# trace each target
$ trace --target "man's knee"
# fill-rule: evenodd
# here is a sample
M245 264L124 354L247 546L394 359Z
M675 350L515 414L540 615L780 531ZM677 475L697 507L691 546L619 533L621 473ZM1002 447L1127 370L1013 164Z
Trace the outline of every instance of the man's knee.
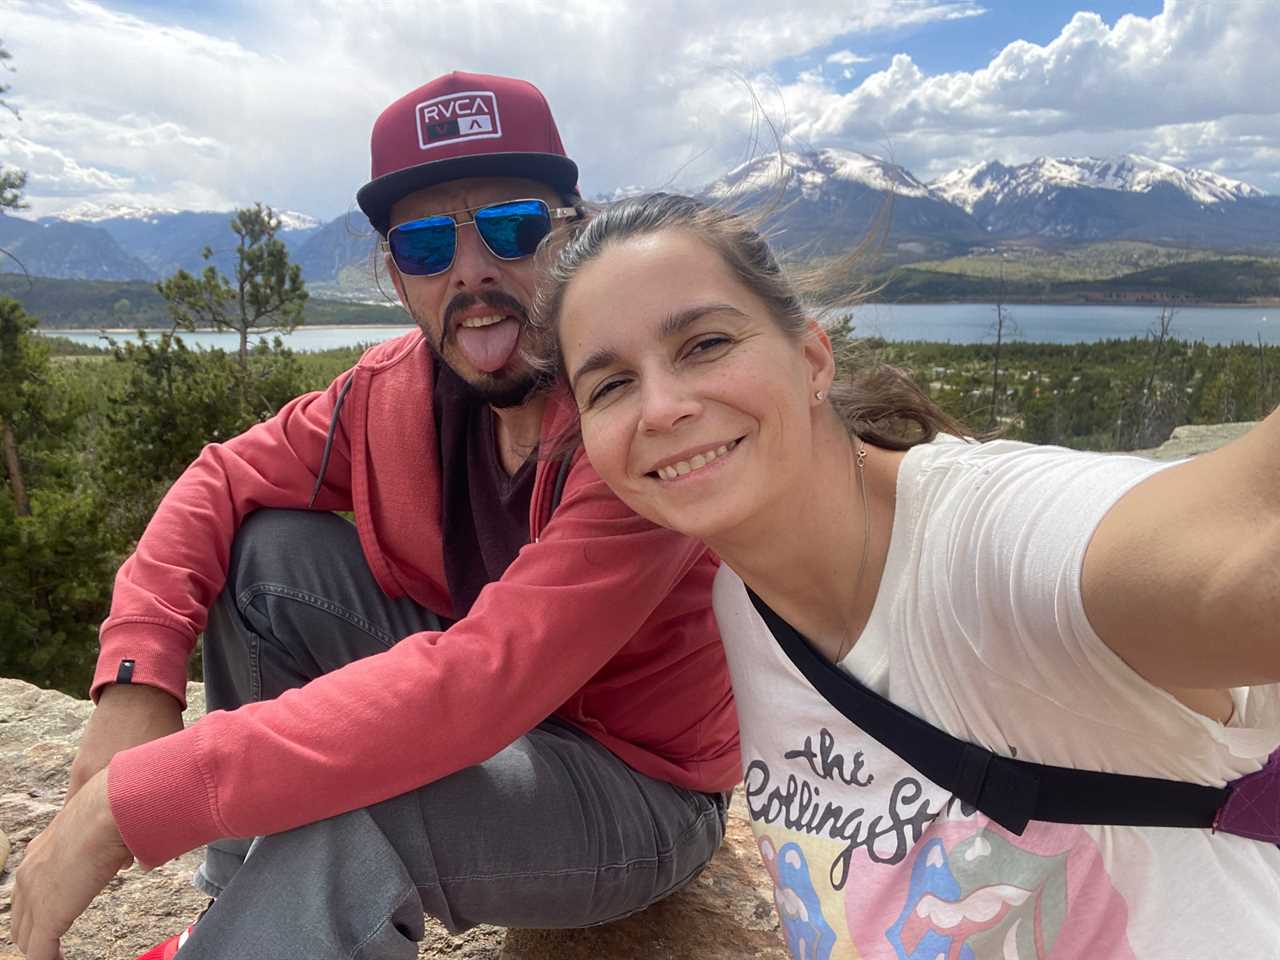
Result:
M228 583L243 588L261 577L279 578L283 571L296 568L300 561L335 548L342 550L359 549L358 537L354 528L349 522L333 513L283 509L262 509L251 513L241 525L233 544Z

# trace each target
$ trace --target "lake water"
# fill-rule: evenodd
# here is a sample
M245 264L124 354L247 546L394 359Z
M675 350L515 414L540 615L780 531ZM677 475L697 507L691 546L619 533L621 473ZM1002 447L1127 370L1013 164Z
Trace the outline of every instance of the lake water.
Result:
M1071 343L1144 336L1159 325L1160 309L1157 305L1129 306L1048 304L1006 305L1004 338L1030 342ZM869 304L853 310L855 331L859 336L880 336L889 341L917 340L960 343L994 342L996 309L992 304L941 304L907 305ZM1178 339L1219 344L1238 342L1256 343L1260 333L1265 344L1280 345L1280 307L1176 307L1169 333Z
M1006 307L1005 339L1033 342L1069 343L1144 336L1158 324L1160 307L1142 306L1014 304ZM856 334L863 336L878 336L893 341L918 340L960 343L980 343L994 341L995 306L988 304L942 304L908 305L868 304L853 311ZM1172 320L1171 335L1179 339L1219 344L1238 342L1256 343L1260 334L1264 344L1280 345L1280 307L1177 307ZM409 332L409 325L389 326L301 327L283 338L287 345L298 351L316 351L380 341ZM237 339L234 333L199 332L181 335L188 344L236 349ZM43 331L83 343L103 345L98 331ZM114 333L116 340L128 338L128 333Z

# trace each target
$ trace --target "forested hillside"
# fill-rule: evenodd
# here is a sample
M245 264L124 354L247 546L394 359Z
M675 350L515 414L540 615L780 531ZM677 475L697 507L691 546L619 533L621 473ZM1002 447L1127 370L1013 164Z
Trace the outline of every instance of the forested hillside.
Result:
M18 301L28 312L37 316L42 327L74 329L164 329L171 323L166 304L153 283L145 281L109 281L65 280L0 273L0 297L8 296ZM311 325L341 325L405 323L405 314L386 305L357 303L310 298L304 310L304 323Z
M1236 304L1280 301L1280 259L1228 258L1168 264L1100 279L1052 279L1012 269L1005 276L933 269L921 265L896 269L875 275L868 283L876 290L875 299L894 303L915 303L957 301L996 302L1207 303Z

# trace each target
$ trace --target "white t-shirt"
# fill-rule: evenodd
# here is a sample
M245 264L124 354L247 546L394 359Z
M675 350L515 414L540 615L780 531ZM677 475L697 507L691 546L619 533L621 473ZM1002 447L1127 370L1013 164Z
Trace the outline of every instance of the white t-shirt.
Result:
M741 724L745 798L791 951L797 959L884 958L979 960L986 958L1280 958L1280 848L1208 830L1031 823L1020 837L962 806L848 721L811 687L768 632L736 574L725 565L715 583L714 607L726 647ZM910 449L902 462L887 566L869 623L841 667L875 690L933 725L1002 755L1051 764L1220 785L1260 768L1280 742L1280 686L1233 690L1235 712L1227 726L1201 716L1137 675L1098 638L1085 618L1080 583L1085 548L1105 512L1131 487L1167 465L1129 456L1102 455L1002 441L974 444L945 438Z

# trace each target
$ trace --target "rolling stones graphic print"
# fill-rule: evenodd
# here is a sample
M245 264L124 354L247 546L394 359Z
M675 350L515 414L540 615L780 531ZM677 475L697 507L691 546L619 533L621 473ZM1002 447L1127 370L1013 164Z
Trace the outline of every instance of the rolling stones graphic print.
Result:
M872 742L881 762L873 764L855 741L840 743L830 729L820 728L771 761L762 756L747 757L743 791L761 856L774 884L776 909L791 955L799 960L857 957L945 960L1043 960L1052 956L1103 956L1120 960L1134 956L1125 944L1127 906L1110 881L1093 839L1081 826L1033 823L1020 838L954 800Z

